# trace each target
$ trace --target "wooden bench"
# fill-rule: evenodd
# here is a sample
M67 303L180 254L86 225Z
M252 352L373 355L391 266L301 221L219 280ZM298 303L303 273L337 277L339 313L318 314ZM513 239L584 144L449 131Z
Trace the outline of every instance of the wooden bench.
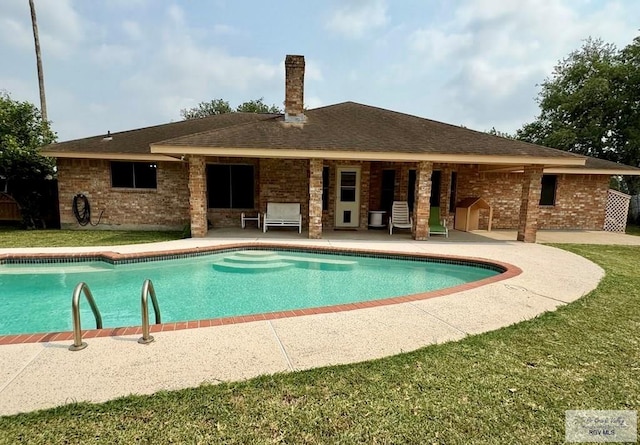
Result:
M302 216L300 212L300 203L267 203L267 210L264 215L263 224L263 232L266 232L268 227L298 227L299 234L301 232L302 220Z

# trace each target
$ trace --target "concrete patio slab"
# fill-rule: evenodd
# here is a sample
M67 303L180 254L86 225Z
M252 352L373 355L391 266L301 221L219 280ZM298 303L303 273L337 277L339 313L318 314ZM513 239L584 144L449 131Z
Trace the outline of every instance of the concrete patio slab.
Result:
M271 321L295 370L329 365L349 363L382 357L416 349L427 344L441 343L462 338L465 334L430 315L409 304L400 304L338 313L320 314L316 316L282 319Z
M0 416L81 401L99 402L130 394L149 394L156 391L192 387L203 383L239 380L259 375L376 358L495 329L531 318L578 298L595 288L603 275L603 269L581 257L552 247L494 238L511 236L500 232L471 233L452 231L451 238L435 237L426 242L412 241L408 234L389 235L381 231L327 233L322 240L310 240L286 231L263 232L248 230L211 231L210 237L142 245L74 248L0 249L0 253L23 253L96 252L102 250L123 253L153 252L253 242L334 248L350 248L394 252L412 252L482 258L510 263L522 269L522 274L506 280L455 294L430 299L337 313L319 314L169 332L155 333L156 342L145 346L136 343L137 336L87 338L89 348L79 352L68 352L69 342L31 343L0 346ZM572 233L556 242L589 243L602 234L602 239L612 239L602 233ZM635 244L636 237L616 236L617 243Z
M158 391L197 386L201 384L244 379L259 375L287 371L291 369L267 321L161 333L154 334L156 341L147 345L137 344L138 337L129 336L86 339L90 346L79 352L68 351L69 343L56 342L1 346L0 354L3 369L12 356L24 353L29 362L10 381L5 381L0 394L0 414L4 415L79 401L99 402L130 394L150 394Z

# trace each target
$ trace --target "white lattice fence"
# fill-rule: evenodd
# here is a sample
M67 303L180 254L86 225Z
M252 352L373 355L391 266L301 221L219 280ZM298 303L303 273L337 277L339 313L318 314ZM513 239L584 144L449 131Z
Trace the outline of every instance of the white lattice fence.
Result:
M608 195L606 211L604 227L604 231L615 232L625 232L626 228L630 197L629 195L610 189Z

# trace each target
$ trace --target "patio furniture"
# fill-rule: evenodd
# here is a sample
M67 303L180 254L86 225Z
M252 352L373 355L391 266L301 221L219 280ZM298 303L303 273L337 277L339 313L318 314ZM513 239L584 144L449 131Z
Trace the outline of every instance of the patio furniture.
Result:
M249 221L256 221L258 229L261 227L261 215L258 211L257 216L253 217L254 216L247 216L245 212L241 212L241 226L243 230L246 226L246 222Z
M446 238L448 238L448 229L446 226L446 221L440 218L440 207L430 207L429 226L429 236L438 234L441 235L445 235Z
M299 203L267 203L267 209L263 219L263 232L266 233L268 227L298 227L299 234L301 233L302 217Z
M374 228L384 228L384 225L382 219L386 211L374 210L370 211L369 212L369 227Z
M389 227L390 236L393 232L393 228L404 229L412 229L413 222L409 210L408 203L405 201L394 201L392 207L392 213L388 223Z

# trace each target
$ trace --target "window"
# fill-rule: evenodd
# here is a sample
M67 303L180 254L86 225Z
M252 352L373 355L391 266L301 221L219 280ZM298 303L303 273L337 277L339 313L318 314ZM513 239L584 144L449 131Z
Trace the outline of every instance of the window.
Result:
M542 175L542 183L540 200L539 204L542 205L552 206L555 205L556 193L557 179L557 175Z
M212 164L207 166L208 207L213 208L236 209L254 209L254 169L253 165L240 165Z
M131 162L111 161L111 177L112 187L117 188L157 189L157 168L156 164L147 162Z
M322 176L323 174L322 197L322 210L324 211L328 210L329 196L330 175L330 171L328 166L324 166Z
M357 173L354 171L342 171L340 174L340 202L356 202L357 178Z

